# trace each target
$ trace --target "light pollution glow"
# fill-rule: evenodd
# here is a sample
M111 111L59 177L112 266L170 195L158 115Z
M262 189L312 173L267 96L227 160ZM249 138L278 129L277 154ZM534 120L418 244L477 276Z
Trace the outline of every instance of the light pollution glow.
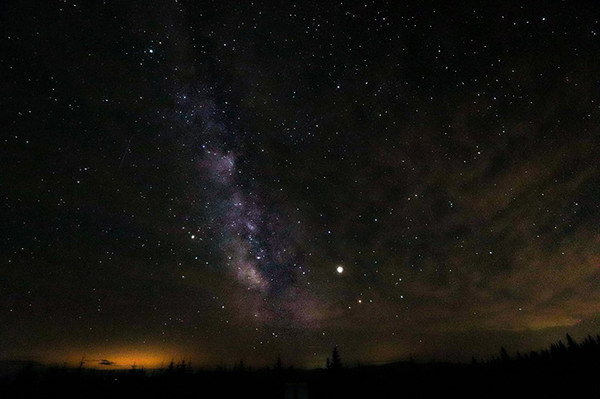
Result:
M123 347L119 348L94 348L90 350L81 349L73 350L67 352L47 353L42 357L43 362L48 363L58 363L63 364L69 367L78 367L83 360L83 367L88 368L113 370L120 369L130 369L134 364L136 368L153 369L167 367L172 360L176 363L185 360L186 362L197 360L196 354L193 358L187 357L184 352L178 351L170 351L164 348L157 348L145 349Z

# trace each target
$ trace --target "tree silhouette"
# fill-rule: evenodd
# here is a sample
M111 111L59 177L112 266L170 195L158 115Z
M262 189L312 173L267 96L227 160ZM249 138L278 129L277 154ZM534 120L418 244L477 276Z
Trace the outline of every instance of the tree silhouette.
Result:
M579 347L579 346L567 332L566 336L568 349L571 351L576 351Z
M336 369L340 369L342 368L342 364L341 360L337 346L336 345L333 349L331 363L330 361L330 366L329 368L334 370Z
M500 352L500 360L506 362L510 361L511 360L509 355L504 347L501 347Z

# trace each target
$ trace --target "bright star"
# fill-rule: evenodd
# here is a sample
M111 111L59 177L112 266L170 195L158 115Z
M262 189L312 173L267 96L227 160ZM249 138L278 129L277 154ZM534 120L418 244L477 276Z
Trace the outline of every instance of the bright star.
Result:
M338 266L337 269L336 269L339 274L341 274L344 270L345 269L341 266Z

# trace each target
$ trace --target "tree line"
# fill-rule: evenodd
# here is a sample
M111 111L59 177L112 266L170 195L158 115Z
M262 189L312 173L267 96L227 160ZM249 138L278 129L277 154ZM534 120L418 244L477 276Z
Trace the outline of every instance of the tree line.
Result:
M535 363L545 363L549 364L554 363L576 363L580 365L592 364L596 364L600 362L600 335L593 336L589 335L580 342L575 341L570 334L566 334L565 341L561 340L552 344L547 348L537 351L533 350L525 353L517 352L511 355L505 347L501 347L498 355L492 357L486 360L479 360L473 356L472 364L499 364L516 363L520 364Z

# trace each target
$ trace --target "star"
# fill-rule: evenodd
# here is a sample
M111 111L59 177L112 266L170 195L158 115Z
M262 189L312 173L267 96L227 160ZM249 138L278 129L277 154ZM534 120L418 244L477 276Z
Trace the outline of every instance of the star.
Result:
M343 347L345 360L377 363L412 355L451 360L497 352L500 339L526 351L541 348L554 333L597 334L600 299L589 294L600 287L597 244L600 210L597 125L600 114L595 86L600 60L589 40L599 37L594 13L581 6L565 13L562 6L539 8L509 4L431 8L424 3L404 8L385 2L324 8L307 1L288 6L239 2L227 14L228 2L149 2L141 11L134 4L81 6L61 25L62 1L39 8L17 1L0 18L5 29L8 136L2 140L7 170L3 179L3 238L0 256L9 267L0 283L0 361L30 355L41 359L53 347L52 362L85 351L137 350L143 340L168 362L177 351L194 353L207 366L243 358L249 364L271 364L277 351L294 366L318 367L311 354L327 355L333 342ZM250 355L251 349L272 345L275 339L280 346ZM93 356L98 359L116 359L111 352ZM66 47L69 57L54 57ZM350 19L355 32L345 32Z

